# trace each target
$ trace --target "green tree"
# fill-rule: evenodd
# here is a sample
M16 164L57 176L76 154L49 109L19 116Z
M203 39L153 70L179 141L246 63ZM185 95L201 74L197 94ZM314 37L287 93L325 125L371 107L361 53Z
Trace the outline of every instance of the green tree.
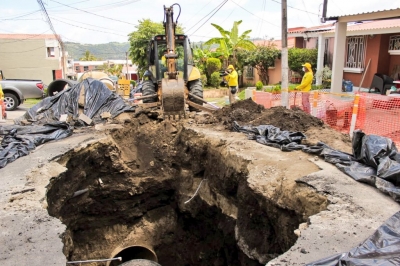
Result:
M211 76L211 74L215 72L220 70L222 65L221 61L219 59L215 58L208 58L206 62L206 67L208 75Z
M148 45L151 39L156 35L165 34L165 31L162 22L154 22L149 19L145 19L138 22L140 23L136 26L135 25L136 30L129 34L128 33L130 43L129 54L133 64L137 64L139 68L140 73L144 72L148 65L147 58L147 51ZM184 33L182 28L179 24L176 28L176 33L180 34Z
M276 59L280 58L281 53L279 49L277 49L275 45L268 44L267 46L257 46L256 50L249 51L245 54L242 54L243 58L243 62L245 65L249 65L257 69L258 74L263 84L269 84L269 80L268 69L270 67L274 67Z
M295 72L302 73L302 65L307 62L308 62L312 65L314 72L315 72L317 61L318 53L317 49L294 48L293 48L289 48L291 49L288 49L288 63L289 69Z
M217 49L222 55L226 63L236 64L236 55L237 51L241 49L248 50L253 50L257 47L250 40L249 33L253 30L248 30L244 31L240 36L238 27L242 22L242 20L234 22L231 31L225 30L221 26L212 23L211 25L215 27L220 33L221 37L212 38L205 43L205 45L219 44L219 47ZM232 56L232 59L228 63L229 56Z
M92 54L91 53L90 51L86 50L84 54L79 60L82 61L96 61L101 59L97 58Z

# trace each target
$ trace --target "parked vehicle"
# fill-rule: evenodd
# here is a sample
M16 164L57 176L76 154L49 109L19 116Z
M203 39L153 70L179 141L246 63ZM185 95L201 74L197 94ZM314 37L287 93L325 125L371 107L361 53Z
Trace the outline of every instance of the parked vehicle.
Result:
M43 98L44 94L44 83L40 80L15 79L5 79L1 70L0 71L0 83L2 87L4 95L4 103L6 107L6 111L10 111L14 110L27 99L32 98Z

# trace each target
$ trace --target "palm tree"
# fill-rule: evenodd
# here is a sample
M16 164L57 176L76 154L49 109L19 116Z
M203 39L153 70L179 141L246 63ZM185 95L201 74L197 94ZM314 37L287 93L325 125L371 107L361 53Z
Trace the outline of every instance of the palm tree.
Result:
M89 52L91 51L86 50L83 56L84 57L82 57L78 60L85 61L94 61L98 60L94 55Z
M216 37L209 40L204 44L207 45L218 44L219 48L216 50L223 54L223 58L227 61L231 55L233 58L233 65L236 61L236 52L240 49L248 50L252 50L256 48L255 44L249 40L249 33L253 30L247 30L240 35L239 34L238 26L242 23L242 20L234 22L231 31L227 31L220 26L212 23L211 25L215 27L220 33L222 37Z

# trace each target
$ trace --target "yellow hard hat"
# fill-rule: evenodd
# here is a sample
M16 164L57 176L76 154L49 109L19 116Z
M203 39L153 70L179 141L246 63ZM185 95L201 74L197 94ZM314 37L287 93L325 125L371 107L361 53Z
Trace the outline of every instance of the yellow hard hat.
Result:
M234 71L234 69L233 65L230 65L226 68L229 69L233 69Z
M302 66L306 67L310 72L311 70L311 64L310 63L306 63L302 65Z

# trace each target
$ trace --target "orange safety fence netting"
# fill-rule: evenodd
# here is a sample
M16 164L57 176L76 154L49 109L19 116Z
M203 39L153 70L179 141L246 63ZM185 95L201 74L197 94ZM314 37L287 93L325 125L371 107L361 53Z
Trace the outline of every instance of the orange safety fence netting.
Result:
M356 125L356 129L360 129L367 134L372 134L387 137L393 140L396 144L396 146L400 148L400 94L389 94L388 96L384 95L365 93L360 93L359 109L358 112Z

